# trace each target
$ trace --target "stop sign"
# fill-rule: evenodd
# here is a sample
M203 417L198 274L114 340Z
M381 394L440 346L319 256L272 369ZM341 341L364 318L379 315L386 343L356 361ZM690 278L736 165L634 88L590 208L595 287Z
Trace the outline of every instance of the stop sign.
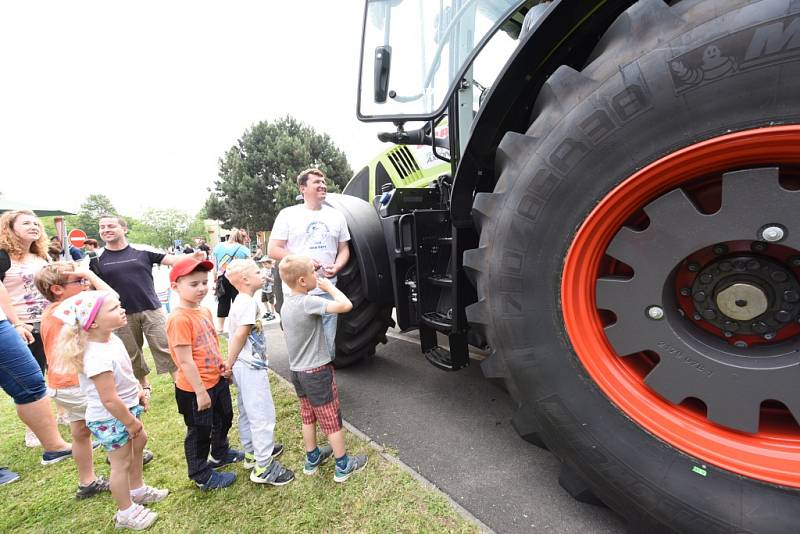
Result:
M83 247L87 238L85 232L79 229L74 229L69 232L68 237L70 244L78 248Z

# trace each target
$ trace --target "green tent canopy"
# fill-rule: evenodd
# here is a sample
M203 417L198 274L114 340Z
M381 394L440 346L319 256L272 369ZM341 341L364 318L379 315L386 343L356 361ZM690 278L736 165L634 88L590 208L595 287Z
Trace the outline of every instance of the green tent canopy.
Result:
M24 210L28 210L33 211L36 215L41 217L48 216L53 216L74 215L74 213L58 209L49 209L53 207L46 208L6 199L0 196L0 213L7 211Z

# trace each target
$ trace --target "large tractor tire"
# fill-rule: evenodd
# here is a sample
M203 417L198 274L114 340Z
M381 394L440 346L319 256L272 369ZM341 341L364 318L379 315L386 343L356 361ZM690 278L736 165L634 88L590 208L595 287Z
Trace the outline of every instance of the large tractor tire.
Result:
M494 354L484 363L488 373L503 375L520 408L512 421L524 437L544 444L561 460L561 485L578 499L604 503L626 518L631 532L797 532L800 519L800 150L800 3L790 0L739 1L716 0L669 2L649 0L636 3L611 26L581 71L561 66L545 84L534 105L534 119L526 134L507 133L496 157L499 179L494 192L476 195L473 212L481 234L479 248L465 253L464 264L477 282L479 301L467 309L468 318L487 338Z

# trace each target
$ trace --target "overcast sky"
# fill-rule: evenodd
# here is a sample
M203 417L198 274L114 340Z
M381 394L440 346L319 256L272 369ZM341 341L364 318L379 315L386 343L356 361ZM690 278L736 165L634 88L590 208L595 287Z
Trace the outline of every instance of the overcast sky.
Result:
M147 207L176 207L193 213L200 208L217 174L219 157L254 123L290 114L320 131L329 134L356 170L385 146L375 140L375 131L389 127L359 123L355 117L357 75L363 0L276 0L171 1L0 0L0 191L9 199L75 210L89 193L105 193L123 214L139 215Z

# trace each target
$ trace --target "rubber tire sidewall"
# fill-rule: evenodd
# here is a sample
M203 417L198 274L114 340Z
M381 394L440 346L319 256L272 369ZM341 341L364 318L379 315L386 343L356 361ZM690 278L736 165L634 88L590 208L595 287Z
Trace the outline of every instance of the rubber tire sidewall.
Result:
M479 279L479 292L488 300L492 322L489 328L490 342L507 366L521 405L535 421L547 446L571 469L575 469L600 499L625 517L634 530L690 532L789 532L796 528L800 510L800 492L752 480L706 464L707 476L697 475L692 469L705 463L684 454L646 432L612 404L586 373L567 337L561 311L560 292L564 260L578 228L596 204L626 177L662 156L694 143L726 133L777 124L800 123L800 49L789 60L754 70L734 72L691 91L677 93L669 69L670 60L681 53L704 46L729 30L730 20L705 23L620 69L574 108L537 144L535 152L510 164L495 191L503 197L495 218L482 230L481 246L486 248L486 272ZM566 139L587 141L580 128L596 112L613 113L613 99L635 83L645 92L647 103L636 115L615 121L615 129L565 172L553 164L556 151ZM597 61L615 61L602 55Z

